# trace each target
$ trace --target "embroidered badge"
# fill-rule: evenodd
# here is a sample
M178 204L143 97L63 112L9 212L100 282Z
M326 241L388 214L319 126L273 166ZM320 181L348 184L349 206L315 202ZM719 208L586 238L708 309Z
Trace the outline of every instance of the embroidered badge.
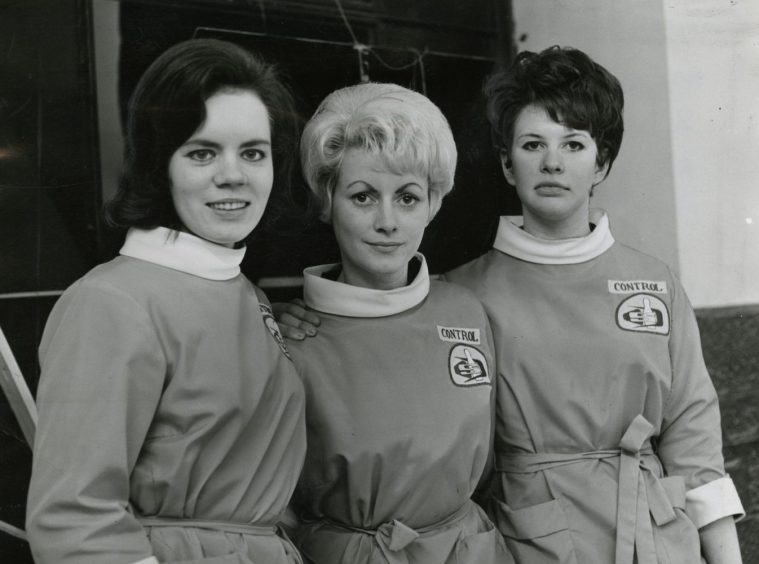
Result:
M486 360L483 354L475 347L464 344L458 344L452 347L449 356L449 371L451 379L455 385L464 387L482 385L489 385L491 381Z
M646 292L654 294L667 294L667 285L666 281L641 280L629 280L625 281L619 280L608 280L608 290L610 293L623 294Z
M668 335L670 331L670 316L666 304L659 298L650 294L635 294L621 302L617 309L616 316L617 325L623 330L635 332L643 332Z
M280 330L274 318L272 309L267 304L259 304L259 308L261 312L263 319L265 325L279 346L279 347L288 359L292 360L292 358L287 348L286 348L284 340Z
M476 328L462 328L437 326L439 338L444 341L459 343L467 343L475 345L480 345L480 329Z

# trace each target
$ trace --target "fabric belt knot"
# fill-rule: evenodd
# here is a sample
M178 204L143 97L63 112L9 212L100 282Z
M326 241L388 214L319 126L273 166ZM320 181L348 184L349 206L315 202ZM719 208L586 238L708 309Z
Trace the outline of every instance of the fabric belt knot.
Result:
M419 537L419 533L398 520L394 520L391 522L385 523L378 528L376 535L383 545L391 551L395 552L403 549Z
M455 523L466 517L475 506L472 501L468 500L456 511L442 519L430 525L414 529L397 519L382 524L375 529L365 529L325 519L321 520L334 528L351 532L372 535L386 561L390 564L408 564L408 556L401 551L421 536L433 533L437 530Z
M657 525L662 525L677 518L663 486L650 470L641 464L641 454L654 428L642 415L637 415L625 432L620 442L620 457L617 513L616 564L632 564L636 553L638 564L654 564L658 562L649 511ZM649 445L646 451L651 451Z

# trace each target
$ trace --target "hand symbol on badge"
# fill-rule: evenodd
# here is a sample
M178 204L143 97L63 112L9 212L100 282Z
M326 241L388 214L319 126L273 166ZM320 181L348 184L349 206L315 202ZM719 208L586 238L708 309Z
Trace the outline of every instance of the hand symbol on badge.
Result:
M651 307L650 298L643 298L643 308L637 308L629 312L629 319L631 322L643 327L650 327L660 325L660 319L658 314Z
M457 364L456 368L458 373L471 379L478 378L483 375L483 369L479 362L472 358L471 352L469 350L465 350L466 360L463 360Z

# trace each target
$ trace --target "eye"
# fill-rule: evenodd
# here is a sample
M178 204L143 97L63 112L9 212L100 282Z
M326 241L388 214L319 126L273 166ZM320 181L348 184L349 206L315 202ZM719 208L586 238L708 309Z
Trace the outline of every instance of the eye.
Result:
M412 206L418 202L419 202L419 198L411 193L404 193L400 195L399 199L401 203L406 206Z
M528 141L524 143L523 142L522 147L523 149L529 151L536 151L541 148L541 143L538 141Z
M205 162L209 161L214 158L215 154L212 150L208 149L199 149L188 152L186 156L191 159L198 162Z
M366 205L371 203L371 198L369 192L359 192L349 197L353 202L359 205Z
M251 149L246 149L242 152L242 156L245 160L253 162L259 161L265 159L267 155L263 150L257 149L249 148Z
M579 151L584 150L585 146L582 142L576 141L570 141L565 145L572 151Z

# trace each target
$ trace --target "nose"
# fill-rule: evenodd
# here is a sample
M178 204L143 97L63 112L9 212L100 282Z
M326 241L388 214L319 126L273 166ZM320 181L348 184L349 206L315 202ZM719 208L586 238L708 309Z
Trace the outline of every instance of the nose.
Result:
M549 148L544 152L541 164L541 171L549 173L558 173L564 171L563 159L559 150L555 148Z
M398 227L396 211L393 206L392 202L381 202L376 211L374 225L376 231L387 234L395 232Z
M233 187L241 185L246 182L246 177L238 159L236 156L226 156L219 161L219 165L214 178L215 184L220 187Z

